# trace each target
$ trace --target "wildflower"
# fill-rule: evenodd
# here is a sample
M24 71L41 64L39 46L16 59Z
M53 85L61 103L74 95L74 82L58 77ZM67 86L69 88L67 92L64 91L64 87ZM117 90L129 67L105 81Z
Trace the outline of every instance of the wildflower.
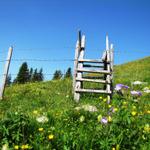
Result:
M108 100L105 98L102 100L105 102Z
M2 146L2 150L8 150L8 146L9 145L5 144Z
M48 122L48 118L45 116L39 116L41 117L37 117L36 119L39 123L43 123Z
M43 128L39 128L38 131L42 132L44 129Z
M131 95L134 96L141 96L143 94L139 91L131 91Z
M107 124L108 122L107 118L103 117L101 120L102 125L103 124Z
M82 115L80 118L80 122L83 122L85 119L86 118Z
M35 110L34 109L33 114L37 115L39 113L37 112L39 111Z
M116 150L113 146L112 150Z
M97 112L98 111L96 107L97 106L87 105L83 105L82 108L83 109L86 111L93 112Z
M144 131L148 133L150 132L150 128L149 124L146 124L144 127Z
M147 110L147 113L150 114L150 110Z
M128 103L125 101L124 100L123 105L126 105Z
M107 117L108 121L108 122L112 122L112 120L111 116L109 116Z
M101 97L100 95L99 99L103 99L102 95Z
M133 84L131 85L140 85L144 83L140 81L135 81L131 83Z
M134 116L138 113L135 111L133 111L131 112L132 116Z
M110 108L113 106L109 105L107 106Z
M26 148L24 149L28 149L29 147L27 143L24 147Z
M132 106L133 109L136 109L136 106Z
M23 145L22 144L21 149L25 149L25 145Z
M102 117L102 115L98 115L97 119L99 123L101 121Z
M18 144L17 146L16 144L14 147L15 150L18 150L19 148Z
M129 87L125 85L121 84L117 84L115 88L116 91L119 91L123 89L128 89Z
M118 108L114 108L113 111L116 112L118 111Z
M48 137L49 140L52 140L54 137L53 133L52 135L51 133Z

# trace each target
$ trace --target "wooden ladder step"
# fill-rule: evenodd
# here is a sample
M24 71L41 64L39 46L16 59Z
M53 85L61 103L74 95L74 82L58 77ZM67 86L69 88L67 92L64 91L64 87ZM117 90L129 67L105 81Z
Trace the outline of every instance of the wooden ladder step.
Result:
M104 66L96 65L84 64L83 63L83 67L87 67L100 68L104 68Z
M105 62L100 59L80 59L77 61L81 62L85 62L94 63L103 63Z
M80 93L94 93L107 94L111 94L111 91L109 92L105 90L101 90L89 89L76 89L75 92Z
M110 74L112 73L106 70L99 70L87 69L83 68L79 69L78 67L77 71L79 72L83 72L96 73L106 74Z
M109 84L111 83L105 80L95 79L79 78L76 78L77 81L83 81L90 82L101 83L105 84L109 83Z

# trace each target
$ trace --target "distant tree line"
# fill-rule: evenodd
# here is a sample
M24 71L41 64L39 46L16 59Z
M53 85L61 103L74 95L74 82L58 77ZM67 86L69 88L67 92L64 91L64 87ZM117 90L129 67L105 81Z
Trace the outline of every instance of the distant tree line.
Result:
M35 69L32 68L32 66L29 70L27 62L24 62L20 67L16 78L15 78L12 83L11 78L12 80L11 75L10 73L7 77L6 84L7 85L14 84L18 83L16 84L23 84L29 82L39 82L44 80L43 69L41 68L38 72L37 68ZM70 66L65 73L64 76L61 70L56 70L54 73L52 80L58 80L63 79L72 78L72 72Z

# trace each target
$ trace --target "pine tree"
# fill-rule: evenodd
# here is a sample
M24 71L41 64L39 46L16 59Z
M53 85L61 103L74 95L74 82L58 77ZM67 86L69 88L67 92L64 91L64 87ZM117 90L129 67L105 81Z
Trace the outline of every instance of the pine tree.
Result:
M34 71L32 79L33 83L34 82L38 81L38 77L39 79L37 69L37 67Z
M38 81L43 81L44 79L43 73L43 69L41 68L38 74Z
M62 78L62 74L61 70L56 70L53 77L53 80L58 80Z
M64 76L64 78L72 78L71 68L69 67L66 72Z
M17 83L19 83L23 84L29 81L29 71L28 66L26 62L24 62L21 66L18 73L16 80Z
M10 86L11 82L12 84L11 79L11 74L9 74L6 79L6 85L9 86Z
M29 81L32 82L33 74L33 68L31 66L29 73Z

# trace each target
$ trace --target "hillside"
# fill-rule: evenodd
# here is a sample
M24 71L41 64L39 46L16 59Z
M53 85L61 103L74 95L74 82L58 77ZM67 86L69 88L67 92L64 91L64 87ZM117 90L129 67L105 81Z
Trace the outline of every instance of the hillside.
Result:
M131 62L126 63L121 65L115 66L114 73L114 78L116 83L121 83L119 82L125 83L129 83L135 81L141 81L150 83L150 57L147 57L145 58Z
M122 96L115 94L112 103L108 104L105 95L84 95L78 104L74 102L72 94L72 80L67 79L65 80L55 80L44 82L30 83L22 85L14 85L6 88L5 97L4 101L0 101L0 147L7 145L12 149L31 149L38 150L42 149L46 150L55 149L62 149L67 150L71 149L75 150L86 149L97 150L98 146L101 149L117 149L115 150L124 149L141 149L145 150L150 148L149 139L150 141L150 134L149 136L150 128L149 122L150 116L150 111L149 94L143 93L142 97L133 97L127 93L128 94ZM115 76L114 74L115 83L120 83L127 84L129 87L131 82L137 80L147 82L150 89L150 57L148 57L143 59L117 66L115 66ZM143 89L143 85L137 88Z

